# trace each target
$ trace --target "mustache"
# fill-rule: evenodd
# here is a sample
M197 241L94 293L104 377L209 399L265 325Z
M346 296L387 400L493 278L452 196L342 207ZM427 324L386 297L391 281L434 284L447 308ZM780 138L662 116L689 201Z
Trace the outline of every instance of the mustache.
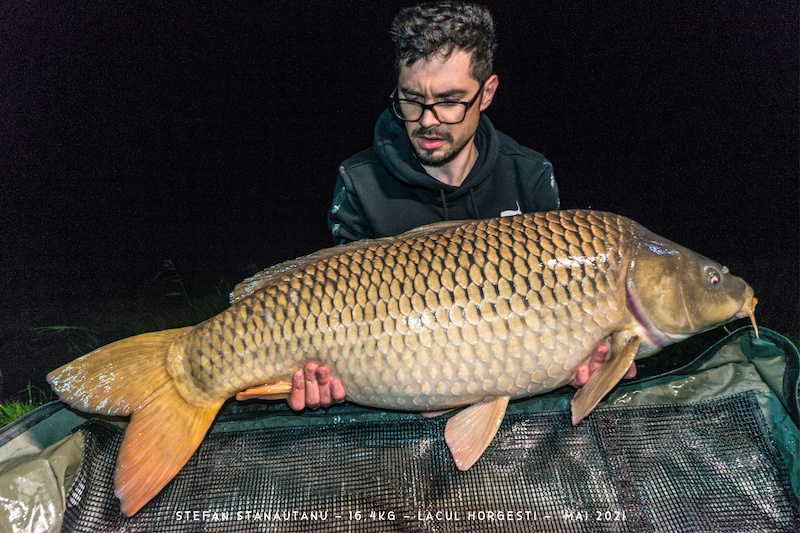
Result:
M419 136L440 138L452 143L453 142L453 138L450 132L444 129L438 129L436 126L427 128L423 127L416 128L412 132L412 137L421 137Z

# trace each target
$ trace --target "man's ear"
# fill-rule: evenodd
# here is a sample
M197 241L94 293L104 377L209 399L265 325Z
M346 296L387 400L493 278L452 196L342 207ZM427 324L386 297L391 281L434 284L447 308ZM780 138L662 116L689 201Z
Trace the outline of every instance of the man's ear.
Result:
M486 82L484 86L483 96L481 100L480 111L482 112L489 107L494 97L496 91L499 84L499 80L497 75L493 74Z

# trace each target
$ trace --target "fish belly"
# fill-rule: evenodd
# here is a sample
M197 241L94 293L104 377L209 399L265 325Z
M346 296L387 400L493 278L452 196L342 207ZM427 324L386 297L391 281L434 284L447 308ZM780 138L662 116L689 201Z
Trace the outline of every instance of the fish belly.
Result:
M442 231L426 232L389 242L377 242L295 268L215 317L197 326L186 337L185 352L169 361L168 368L188 398L198 402L216 401L258 384L288 378L309 359L323 362L346 384L348 399L362 405L407 410L435 410L474 403L488 396L505 395L517 398L549 391L570 382L578 365L626 319L625 278L630 251L629 220L619 216L585 211L561 211L476 221Z

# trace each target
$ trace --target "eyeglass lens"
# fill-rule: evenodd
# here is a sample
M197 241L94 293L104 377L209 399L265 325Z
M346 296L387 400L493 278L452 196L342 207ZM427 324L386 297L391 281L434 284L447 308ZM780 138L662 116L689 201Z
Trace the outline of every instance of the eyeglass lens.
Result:
M426 107L431 109L439 122L446 123L456 123L460 122L464 119L467 108L466 104L453 102L441 102ZM417 121L422 117L424 110L423 105L416 102L405 100L399 100L394 102L394 109L400 118L409 121Z

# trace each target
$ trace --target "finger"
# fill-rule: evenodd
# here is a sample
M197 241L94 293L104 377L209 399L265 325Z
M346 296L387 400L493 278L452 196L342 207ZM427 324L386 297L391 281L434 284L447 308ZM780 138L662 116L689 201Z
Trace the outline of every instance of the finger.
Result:
M324 365L322 365L317 368L315 375L316 380L320 386L325 386L329 383L330 379L330 374L328 368Z
M299 411L303 410L305 406L305 386L304 371L300 369L293 374L292 387L287 403L292 410Z
M595 348L592 354L592 360L599 363L603 363L606 359L610 350L608 346L603 343Z
M588 380L590 373L589 366L586 364L582 364L578 367L575 378L570 383L571 386L578 388L585 385Z
M307 363L304 369L305 385L305 405L307 408L314 409L318 408L320 403L320 396L319 385L317 381L316 372L318 367L315 362Z
M330 390L333 402L336 403L342 403L345 401L346 393L345 388L343 384L340 379L336 378L332 378L330 384Z
M637 373L636 363L634 362L633 362L624 377L626 379L631 379L635 377L636 377Z
M318 368L316 372L316 376L319 387L319 403L321 407L328 407L333 403L332 401L330 387L329 383L331 378L328 369L323 365Z
M604 345L600 345L593 351L588 362L588 374L587 378L593 374L596 370L602 366L606 360L607 355L610 350Z

